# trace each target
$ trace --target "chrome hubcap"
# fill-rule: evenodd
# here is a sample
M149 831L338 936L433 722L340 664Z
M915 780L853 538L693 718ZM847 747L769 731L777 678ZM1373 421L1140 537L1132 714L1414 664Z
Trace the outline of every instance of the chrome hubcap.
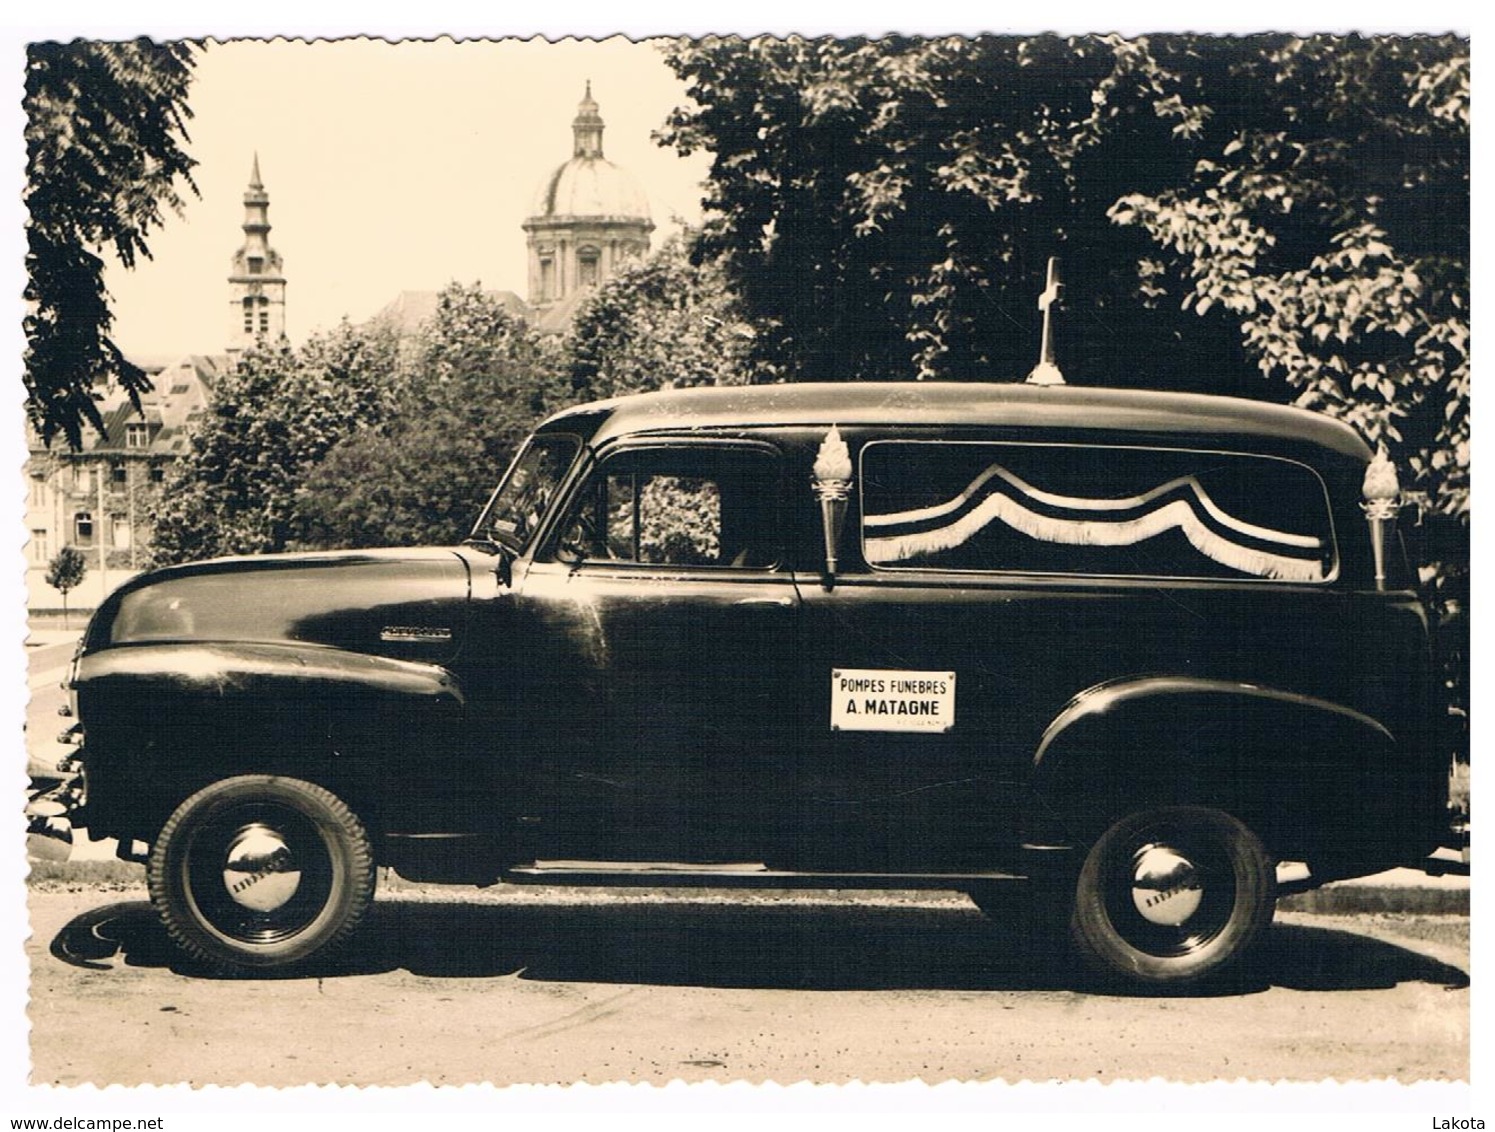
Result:
M238 831L228 845L223 868L223 883L230 897L237 905L252 912L267 913L281 908L294 897L301 884L302 875L289 846L280 832L262 822L252 822Z
M1185 924L1198 910L1205 894L1198 871L1192 862L1180 852L1165 844L1151 843L1140 848L1134 855L1132 865L1131 899L1138 914L1150 924L1166 927L1175 927Z

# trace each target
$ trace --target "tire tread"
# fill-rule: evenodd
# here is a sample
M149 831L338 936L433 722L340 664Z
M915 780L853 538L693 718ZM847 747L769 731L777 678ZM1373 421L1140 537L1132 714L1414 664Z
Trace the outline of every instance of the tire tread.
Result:
M172 943L194 960L221 972L296 966L313 957L323 960L345 945L363 919L373 899L376 882L376 868L370 839L361 820L338 796L318 784L282 775L246 775L217 781L191 795L174 810L155 839L147 861L147 889ZM286 957L268 961L231 956L206 941L192 914L179 905L172 878L172 843L205 802L237 790L249 791L269 785L280 791L286 787L326 808L326 814L347 837L349 852L347 883L351 886L345 900L348 910L332 934L305 955L292 950Z

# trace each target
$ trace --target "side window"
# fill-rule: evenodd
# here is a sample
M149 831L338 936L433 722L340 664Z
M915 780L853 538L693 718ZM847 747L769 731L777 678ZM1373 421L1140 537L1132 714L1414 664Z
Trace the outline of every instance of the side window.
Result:
M1331 578L1337 561L1325 488L1315 473L1301 463L1267 457L1186 450L1030 444L883 442L867 445L862 454L863 550L873 567L1195 579L1264 579L1319 583Z
M562 524L557 556L563 560L688 567L769 568L778 562L776 459L768 452L724 447L720 449L655 449L623 453L602 463L594 472Z
M536 532L580 447L577 438L560 434L539 434L531 438L512 465L474 528L475 535L490 537L516 551L522 551Z

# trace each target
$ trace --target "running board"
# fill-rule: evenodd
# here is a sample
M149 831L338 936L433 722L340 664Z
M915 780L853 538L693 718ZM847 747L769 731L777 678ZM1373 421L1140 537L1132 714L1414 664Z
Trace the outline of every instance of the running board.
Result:
M798 889L859 889L870 890L927 889L963 890L970 887L1005 882L1026 882L1026 876L993 871L965 873L819 872L778 870L751 863L697 865L680 863L638 862L541 861L503 871L501 879L506 883L587 886Z

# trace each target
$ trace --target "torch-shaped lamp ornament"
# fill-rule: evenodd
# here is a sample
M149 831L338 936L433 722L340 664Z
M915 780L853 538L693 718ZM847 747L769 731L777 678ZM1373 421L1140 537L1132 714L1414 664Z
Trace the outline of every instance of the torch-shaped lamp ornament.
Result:
M1395 466L1383 445L1368 466L1364 477L1362 491L1364 499L1362 508L1370 524L1374 562L1376 588L1384 591L1386 579L1386 536L1387 524L1396 517L1400 504L1401 493Z
M833 584L837 566L837 550L847 508L852 476L852 465L848 447L842 438L837 427L833 425L820 446L813 468L814 476L813 490L820 501L825 543L825 566L827 587Z

